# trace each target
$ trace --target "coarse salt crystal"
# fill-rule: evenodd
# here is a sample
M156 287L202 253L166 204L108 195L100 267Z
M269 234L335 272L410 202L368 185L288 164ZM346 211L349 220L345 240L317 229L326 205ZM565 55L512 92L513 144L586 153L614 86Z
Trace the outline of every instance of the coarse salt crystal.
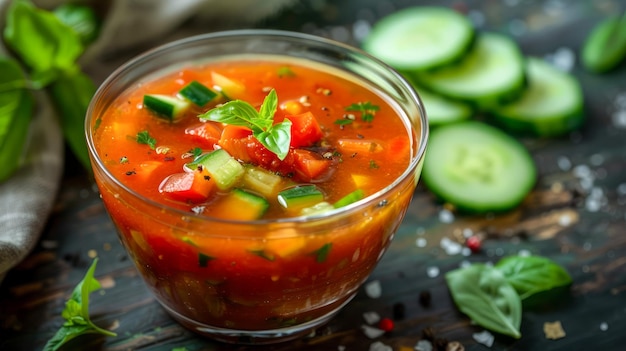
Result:
M339 345L337 348L338 351L345 351L346 349L346 347L342 345Z
M626 128L626 110L620 110L613 113L612 117L612 121L614 126L620 128Z
M365 285L365 291L368 297L373 298L379 298L382 294L382 287L380 283L380 281L376 280L370 282Z
M608 330L608 324L606 322L602 322L600 325L600 329L601 331L605 331Z
M427 244L427 240L423 238L420 238L416 239L416 246L419 247L425 247Z
M367 323L371 325L379 322L380 320L380 316L377 312L373 311L369 311L371 312L367 312L363 313L363 317L366 322Z
M563 171L569 171L571 168L572 164L568 157L562 156L561 156L557 158L557 164L560 170L561 169Z
M382 342L378 341L373 343L372 343L369 348L369 351L393 351L393 349L391 346L383 344Z
M427 268L427 273L428 277L433 278L437 277L439 275L440 271L438 267L434 266Z
M381 336L385 333L385 331L368 325L362 325L361 328L366 336L371 339L374 339Z
M572 221L572 220L570 216L571 215L565 214L561 216L560 216L558 220L559 225L563 227L566 227L570 225Z
M480 343L488 347L490 347L493 345L495 337L490 332L485 330L485 331L478 333L476 333L472 334L473 339L479 343Z
M450 223L454 221L454 214L450 211L446 209L442 209L439 213L439 218L440 222L445 223Z
M440 243L440 247L449 255L456 255L460 253L462 249L462 245L457 242L450 240L452 239L446 238L445 237L441 239Z
M419 351L432 351L433 347L431 342L428 340L419 340L415 347L414 346L414 350Z

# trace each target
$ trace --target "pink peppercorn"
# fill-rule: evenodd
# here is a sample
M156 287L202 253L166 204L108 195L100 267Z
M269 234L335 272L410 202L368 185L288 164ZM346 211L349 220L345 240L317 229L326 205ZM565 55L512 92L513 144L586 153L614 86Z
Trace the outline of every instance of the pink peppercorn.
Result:
M387 332L389 332L393 330L394 328L394 323L392 319L388 318L384 318L380 320L379 324L379 328L384 331Z

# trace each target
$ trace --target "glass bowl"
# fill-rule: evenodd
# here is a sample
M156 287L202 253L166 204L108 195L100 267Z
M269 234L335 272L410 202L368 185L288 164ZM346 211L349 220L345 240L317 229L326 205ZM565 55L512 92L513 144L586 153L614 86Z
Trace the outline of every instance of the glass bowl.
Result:
M426 116L418 95L400 75L386 65L358 49L326 39L298 33L269 30L236 30L195 36L158 47L131 60L112 73L95 94L87 114L85 128L95 179L105 206L116 227L120 239L151 292L170 315L182 325L204 336L230 343L261 344L280 342L305 335L326 322L351 300L372 271L390 243L407 210L420 175L428 134ZM126 185L108 170L94 135L104 111L122 95L146 81L182 66L214 60L227 60L242 57L270 56L307 62L350 76L391 103L403 120L410 139L410 161L403 173L378 192L347 206L319 214L287 218L246 221L223 220L182 210L148 199ZM249 247L296 247L288 260L252 260ZM220 259L198 266L198 251L193 246L220 248ZM194 246L185 240L194 237Z

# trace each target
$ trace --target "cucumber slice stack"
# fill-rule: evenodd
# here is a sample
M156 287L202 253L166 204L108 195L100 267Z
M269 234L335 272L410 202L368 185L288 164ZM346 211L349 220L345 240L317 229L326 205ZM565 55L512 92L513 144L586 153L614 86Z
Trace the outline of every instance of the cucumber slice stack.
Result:
M363 49L398 70L415 88L422 98L432 132L423 171L423 179L428 188L438 197L462 210L478 213L508 211L519 205L535 185L537 173L533 161L525 147L506 132L544 137L551 137L564 135L580 127L584 120L583 93L578 81L571 75L538 58L524 55L516 42L510 37L500 33L476 30L465 16L449 8L429 6L407 8L390 15L375 23L363 44ZM596 49L592 48L588 50L589 61L600 70L604 69L605 62L598 62ZM468 120L478 116L491 124ZM606 34L601 34L597 42L604 43Z

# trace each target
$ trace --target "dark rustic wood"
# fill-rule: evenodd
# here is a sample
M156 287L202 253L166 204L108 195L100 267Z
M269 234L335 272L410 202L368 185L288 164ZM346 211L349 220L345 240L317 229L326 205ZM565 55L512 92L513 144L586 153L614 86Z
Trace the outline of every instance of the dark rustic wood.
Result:
M304 350L367 350L372 342L361 330L363 312L374 311L387 318L403 314L396 322L395 330L377 339L397 350L410 351L424 335L462 343L466 350L487 350L471 338L473 333L483 331L455 309L442 275L463 262L495 262L502 257L522 250L549 257L566 267L575 282L558 300L524 311L522 323L522 338L517 340L497 335L492 350L623 350L626 344L626 196L626 130L612 119L617 93L626 96L626 66L606 75L589 74L576 64L572 72L580 81L585 93L587 122L581 130L563 138L545 139L523 138L539 168L538 184L525 203L513 212L492 216L471 216L456 214L453 223L443 223L438 217L443 207L423 186L419 185L407 215L390 248L369 280L381 281L383 293L379 299L369 298L363 291L333 320L310 337L279 345L254 348L273 351ZM93 321L100 326L114 328L119 336L112 338L82 337L69 344L66 350L171 350L179 346L190 350L246 350L245 346L219 344L196 336L173 321L150 295L120 244L92 182L70 157L54 210L39 245L27 259L10 273L0 287L0 350L39 350L62 323L60 314L73 287L83 276L94 255L100 257L96 275L103 284L103 292L92 294L91 311ZM558 15L548 15L542 5L520 8L492 1L470 2L445 2L465 11L478 11L485 19L484 29L506 32L516 18L534 26L517 38L525 54L541 56L552 54L560 48L569 48L576 54L587 32L598 19L626 4L609 1L567 3L568 8L556 9ZM299 30L315 26L320 33L327 34L334 28L347 28L361 16L379 17L395 9L424 1L350 1L315 9L306 1L262 26ZM440 246L441 239L459 240L467 228L484 237L483 251L467 256L447 254ZM593 176L594 188L601 189L605 203L596 211L587 207L593 195L576 175L576 166L588 167ZM544 322L560 321L567 335L559 340L548 340L543 331ZM572 168L558 167L564 156L571 162ZM426 273L436 266L439 275L431 277ZM416 245L417 238L427 239L424 248Z

